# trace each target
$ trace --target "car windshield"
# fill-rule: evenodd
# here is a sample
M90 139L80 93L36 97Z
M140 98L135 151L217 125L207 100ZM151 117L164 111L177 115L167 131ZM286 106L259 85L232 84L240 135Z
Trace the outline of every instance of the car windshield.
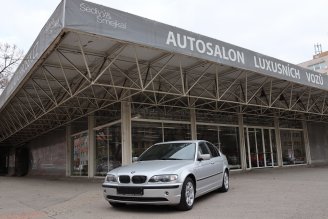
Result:
M194 143L163 143L165 144L160 144L154 145L146 151L140 156L138 160L140 161L155 160L194 160L195 154L195 148L196 148Z

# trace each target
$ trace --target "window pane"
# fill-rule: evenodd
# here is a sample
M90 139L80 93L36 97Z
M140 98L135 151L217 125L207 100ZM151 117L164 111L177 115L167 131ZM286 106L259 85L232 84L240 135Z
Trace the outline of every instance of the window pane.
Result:
M257 149L258 163L259 167L263 167L264 165L264 155L263 142L262 133L262 129L255 129L256 131L256 139Z
M225 154L228 160L230 168L232 169L236 169L241 168L240 152L239 143L239 134L238 127L218 126L214 126L198 125L197 128L197 139L202 140L204 140L208 141L221 150L223 154Z
M196 110L197 123L198 122L202 122L220 124L232 124L237 125L238 123L238 118L237 114L226 113L220 112L215 112L204 110Z
M72 137L73 147L73 159L72 166L73 164L72 171L72 175L85 176L89 175L88 174L88 137L87 133L81 133L83 134L76 135Z
M271 133L272 149L272 153L274 154L272 154L274 165L274 166L278 166L277 149L276 145L275 130L271 129Z
M164 141L168 141L185 140L189 140L191 139L190 130L190 125L186 124L179 124L167 123L163 123L164 127Z
M282 151L283 165L291 165L295 163L293 163L294 157L293 147L292 144L291 131L289 130L281 130L281 143Z
M190 121L190 110L187 109L168 106L163 107L161 106L152 106L135 103L133 103L132 108L132 118L147 119L165 120L180 121Z
M210 154L209 150L208 149L205 144L206 143L201 142L199 145L199 153L202 154Z
M162 132L162 123L144 122L140 122L134 121L136 122L132 122L132 156L135 157L139 157L146 149L155 144L163 141Z
M294 163L297 164L304 164L306 160L305 155L305 148L303 140L303 132L301 131L292 131L293 146L294 152L294 159L295 157Z
M121 142L121 124L117 124L112 126L101 129L96 131L96 176L104 176L109 171L117 167L121 166L122 159L122 155L121 153L122 149Z
M257 145L256 138L256 129L254 128L248 128L249 138L250 155L251 163L251 167L258 167L257 147L255 146Z
M305 148L303 138L303 133L302 131L290 130L281 130L281 139L283 158L283 165L291 165L304 164L306 160L305 157Z
M217 157L219 155L218 152L212 144L207 142L208 143L206 143L208 147L210 150L212 157Z
M148 150L140 156L139 160L141 161L156 160L194 160L195 156L195 144L193 143L166 143L162 144L157 144L153 146Z

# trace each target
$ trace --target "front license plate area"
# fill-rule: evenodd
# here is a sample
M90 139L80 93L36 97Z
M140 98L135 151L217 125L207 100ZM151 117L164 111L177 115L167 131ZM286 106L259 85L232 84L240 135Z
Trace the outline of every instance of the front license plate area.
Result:
M141 195L145 194L143 192L143 188L137 187L118 187L117 190L117 194L128 195Z

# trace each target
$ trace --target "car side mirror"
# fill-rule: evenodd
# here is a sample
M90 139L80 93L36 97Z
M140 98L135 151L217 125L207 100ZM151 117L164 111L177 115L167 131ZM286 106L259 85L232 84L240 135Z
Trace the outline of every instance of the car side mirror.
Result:
M198 161L206 160L210 160L211 156L210 154L199 154L198 157Z
M138 157L133 157L132 160L132 162L134 162L138 161Z

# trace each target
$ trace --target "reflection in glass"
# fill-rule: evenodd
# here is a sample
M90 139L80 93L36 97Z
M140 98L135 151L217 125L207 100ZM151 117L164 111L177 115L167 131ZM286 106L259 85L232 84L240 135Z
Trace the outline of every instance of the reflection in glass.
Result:
M237 127L221 126L214 126L198 125L197 128L197 139L209 141L219 148L227 157L229 165L231 169L236 169L241 168L240 152L239 145L239 134L238 129Z
M281 130L281 141L283 160L283 165L291 165L304 164L305 162L305 148L303 140L303 132L298 130Z
M163 123L164 135L164 141L168 141L185 140L190 140L191 138L190 129L190 125L186 124L179 124L167 123Z
M107 172L117 167L121 166L122 158L121 134L121 124L116 124L109 127L104 128L96 131L96 176L105 176Z
M132 121L132 157L138 157L147 149L151 146L159 142L169 141L184 140L191 140L190 131L190 125L186 124L166 123L156 122Z
M255 129L256 133L255 132L256 136L257 149L258 157L258 166L261 167L265 166L264 150L263 147L264 146L263 143L262 129L257 129L259 128Z
M72 167L72 175L79 176L87 176L88 174L88 136L86 132L83 133L75 135L72 137L73 147L73 156Z
M140 156L139 161L160 160L194 160L195 158L196 145L193 143L163 143L165 144L160 144L154 145L148 150Z
M147 148L156 143L161 142L163 141L162 132L162 123L150 122L141 122L133 121L132 124L132 156L135 157L139 157Z
M256 167L260 166L258 164L257 149L256 134L256 130L253 128L248 128L249 142L250 158L251 163L251 167Z
M278 157L277 152L276 142L275 135L275 130L273 129L272 128L270 132L271 136L272 150L272 154L273 166L278 166L278 162L277 159L278 161L277 155Z

